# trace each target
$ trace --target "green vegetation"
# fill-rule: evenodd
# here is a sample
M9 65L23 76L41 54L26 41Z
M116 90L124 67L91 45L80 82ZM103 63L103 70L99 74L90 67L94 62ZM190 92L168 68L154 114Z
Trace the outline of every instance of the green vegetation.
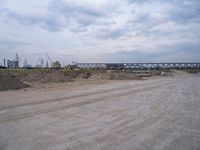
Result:
M57 69L61 68L61 63L59 61L55 61L53 64L53 68Z

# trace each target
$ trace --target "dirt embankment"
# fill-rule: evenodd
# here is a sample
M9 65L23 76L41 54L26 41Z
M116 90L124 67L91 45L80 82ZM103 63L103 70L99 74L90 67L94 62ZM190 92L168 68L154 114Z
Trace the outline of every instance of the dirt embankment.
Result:
M11 90L15 90L22 89L27 87L29 86L25 84L21 81L15 76L14 76L9 73L5 71L0 71L0 91Z
M162 70L164 71L158 70L152 70L151 73L152 76L169 77L174 77L187 76L191 75L191 74L185 71L181 70L178 70L172 69L170 70Z
M86 80L91 81L95 81L118 80L142 80L142 78L136 75L132 72L118 71L105 71L95 70L97 71L91 70L50 70L46 69L42 70L27 70L17 69L13 70L0 70L0 91L4 90L8 90L21 89L27 87L26 83L32 86L32 83L54 83L69 82L80 81L80 80L85 82ZM185 76L189 75L189 73L182 71L173 70L170 70L166 71L151 71L152 76L172 77L181 76ZM196 74L196 76L200 76L199 74Z
M142 78L130 72L126 72L106 71L94 71L88 70L80 71L82 70L76 71L56 70L23 70L17 69L19 70L6 70L0 71L0 91L4 90L8 90L21 89L27 87L26 83L28 84L32 82L33 83L55 83L68 82L72 82L82 80L91 80L95 81L108 80L141 80Z
M87 80L126 80L141 79L141 77L137 76L132 73L126 72L118 72L100 71L77 71L65 72L57 70L53 71L47 72L33 72L22 78L22 81L31 82L49 83L56 82L66 82L80 80L80 79Z
M33 71L31 72L26 76L20 79L25 82L32 82L47 83L53 83L64 82L68 82L72 81L72 78L71 77L64 74L57 70L52 70L54 71Z
M112 71L114 72L105 71L103 72L98 73L100 72L98 72L92 73L90 77L88 78L91 80L141 80L142 78L130 72L122 72L118 71L120 72Z

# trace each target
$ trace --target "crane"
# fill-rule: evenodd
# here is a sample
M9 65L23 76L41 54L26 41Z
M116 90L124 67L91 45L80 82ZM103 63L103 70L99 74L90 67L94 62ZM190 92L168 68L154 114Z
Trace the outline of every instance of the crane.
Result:
M50 67L52 67L52 61L48 54L49 53L45 53L45 54L48 58L50 62Z
M39 64L41 58L40 57L37 59L36 66L37 67L41 66Z

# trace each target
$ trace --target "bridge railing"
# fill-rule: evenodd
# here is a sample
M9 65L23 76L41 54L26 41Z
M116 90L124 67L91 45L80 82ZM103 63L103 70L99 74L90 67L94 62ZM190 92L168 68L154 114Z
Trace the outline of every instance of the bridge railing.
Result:
M200 69L200 63L77 63L76 66L82 68L94 68L105 69L122 70L142 69Z

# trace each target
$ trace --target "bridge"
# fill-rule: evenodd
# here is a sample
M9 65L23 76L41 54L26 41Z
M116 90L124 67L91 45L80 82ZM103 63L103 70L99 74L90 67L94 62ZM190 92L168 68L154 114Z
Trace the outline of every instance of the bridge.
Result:
M80 68L89 68L100 69L123 70L132 70L149 69L177 69L181 70L190 69L200 69L200 63L196 63L192 62L193 63L77 63L74 65Z

